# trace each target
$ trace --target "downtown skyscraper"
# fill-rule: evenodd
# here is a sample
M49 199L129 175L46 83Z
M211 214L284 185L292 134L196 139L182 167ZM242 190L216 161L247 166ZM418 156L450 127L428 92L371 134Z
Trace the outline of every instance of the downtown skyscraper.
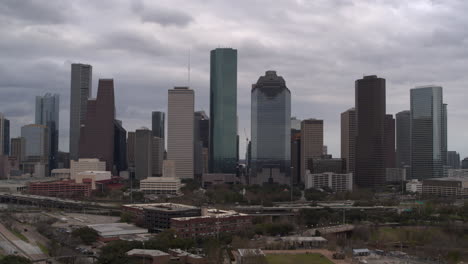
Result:
M152 114L152 133L153 137L158 137L164 140L165 138L165 113L163 112L157 111L153 111Z
M446 160L447 147L446 142L447 129L446 110L446 105L443 104L443 91L442 87L436 86L422 86L410 90L411 110L411 178L421 180L429 178L436 178L443 177L444 173L443 167Z
M251 157L250 184L261 184L275 182L281 184L291 184L292 180L291 175L291 116L291 94L289 89L287 88L285 80L274 71L267 71L265 75L260 77L256 84L252 85L251 98Z
M168 90L168 127L167 140L167 160L175 161L176 173L176 177L184 179L185 178L193 179L194 175L194 91L186 87L176 87L173 89Z
M348 173L355 173L355 166L356 144L356 112L355 108L352 108L342 113L341 114L341 158L345 159L346 165L346 169Z
M396 164L398 168L406 168L408 177L410 174L409 170L411 165L411 112L407 110L406 111L402 111L396 114L396 146L397 144L396 153L396 160L397 160Z
M211 51L210 58L210 115L211 119L210 128L210 145L209 143L210 172L215 173L235 173L237 164L237 68L237 50L230 48L218 48Z
M84 124L81 128L80 136L79 155L80 158L96 158L106 162L106 171L113 171L114 167L114 141L115 129L114 131L115 113L114 82L113 79L100 79L98 83L97 98L88 100L87 107L86 117Z
M92 66L85 64L71 64L71 81L70 104L70 134L69 138L70 158L72 160L77 160L79 157L80 131L86 117L87 106L88 100L91 96L92 92Z
M43 96L36 96L35 115L35 124L43 125L48 128L48 138L49 145L48 143L49 151L48 149L49 159L49 169L51 170L57 168L57 158L59 142L59 126L60 96L57 94L52 94L48 93Z
M356 80L355 85L355 101L357 133L356 142L356 151L355 170L356 174L355 181L358 186L368 188L372 188L380 186L385 183L386 151L385 131L386 105L386 86L385 79L373 75L369 76L364 76L363 79Z
M5 117L1 112L0 115L0 155L9 155L10 153L10 124L9 120L5 118Z

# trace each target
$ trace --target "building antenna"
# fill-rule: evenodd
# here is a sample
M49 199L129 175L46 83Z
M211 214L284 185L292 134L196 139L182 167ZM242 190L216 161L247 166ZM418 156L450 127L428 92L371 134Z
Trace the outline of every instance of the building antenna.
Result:
M190 89L190 80L191 82L190 78L191 64L190 66L191 62L190 57L191 56L190 52L190 48L189 47L188 58L188 86Z

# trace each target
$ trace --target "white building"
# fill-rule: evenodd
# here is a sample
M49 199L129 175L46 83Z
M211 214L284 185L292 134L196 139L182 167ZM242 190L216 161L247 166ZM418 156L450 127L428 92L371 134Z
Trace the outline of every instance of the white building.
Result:
M448 177L453 178L459 178L468 177L468 169L449 169L448 172Z
M71 179L75 179L77 174L81 172L88 171L106 171L106 163L103 161L98 160L100 159L80 159L77 161L71 160L70 167L70 177Z
M418 193L422 193L422 186L423 186L422 182L415 179L414 179L410 181L406 184L406 190L407 192Z
M75 179L76 183L83 183L83 179L91 179L92 181L92 190L96 190L96 181L108 180L111 179L112 175L110 171L83 171L85 172L80 172L76 174Z
M181 184L181 179L173 177L148 177L148 178L140 181L140 190L146 193L161 194L170 194L175 195L180 192Z
M53 169L51 172L51 177L57 178L60 179L70 179L70 169L66 168L62 168L60 169Z
M353 190L353 174L351 173L344 174L340 174L329 172L317 174L311 174L308 169L305 178L305 189L314 188L319 188L328 187L337 192L344 192Z

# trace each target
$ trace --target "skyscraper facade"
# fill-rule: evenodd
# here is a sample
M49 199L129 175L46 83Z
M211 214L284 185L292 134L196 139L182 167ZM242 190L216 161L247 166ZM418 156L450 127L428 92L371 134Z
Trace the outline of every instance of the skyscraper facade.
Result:
M204 169L205 160L204 153L207 153L207 149L209 145L209 119L204 111L198 111L194 113L194 169L195 177L200 178L203 173L207 173Z
M396 167L396 163L395 130L395 120L392 115L388 114L385 117L385 123L384 127L385 135L385 168L394 168Z
M91 96L92 92L92 66L85 64L71 64L71 82L70 105L70 141L69 145L70 151L70 160L77 160L79 157L79 150L81 125L83 125L86 117L87 105L88 100Z
M157 137L153 137L152 140L151 150L152 149L151 155L152 176L154 176L158 177L162 176L163 167L164 151L164 140L161 138Z
M1 112L0 115L0 155L9 155L10 151L10 124L9 120L5 118L5 117Z
M179 178L194 178L194 91L186 87L176 87L173 89L168 90L168 122L167 145L167 159L175 162L176 172L176 176Z
M352 108L342 113L341 114L341 158L345 159L347 173L355 173L355 166L356 144L356 129L357 131L356 122L356 112L355 108Z
M152 131L146 128L136 129L135 136L135 178L139 180L145 179L152 176L152 139L153 141Z
M60 98L58 94L52 94L48 93L43 96L36 96L35 115L35 123L46 126L48 129L49 141L49 169L54 169L58 166L56 163L57 159L59 140L59 114L60 108L59 106Z
M122 125L122 121L118 120L114 120L114 164L116 172L124 171L127 170L127 133L125 129Z
M460 169L460 154L455 151L447 151L447 166L448 166L452 169Z
M355 85L355 100L357 132L356 136L355 181L358 186L374 188L385 184L385 167L386 163L385 150L385 134L386 96L386 88L385 79L373 75L370 76L366 76L362 79L356 80Z
M18 138L12 138L11 141L11 157L15 157L19 163L26 159L25 158L26 151L25 150L26 146L25 142L25 138L21 137L16 137Z
M48 151L49 149L49 142L48 129L45 125L31 124L21 127L21 137L24 138L24 156L26 160L36 162L47 163L49 155Z
M297 184L301 182L301 138L300 123L299 125L299 129L291 129L291 174L293 178L293 184ZM292 122L295 119L291 119ZM295 126L291 125L294 127L297 127L297 125Z
M306 119L301 122L301 181L304 182L304 178L307 170L308 170L310 160L322 157L323 151L323 120L311 119Z
M113 170L114 162L114 137L115 133L114 126L115 114L114 83L113 79L99 79L98 86L97 98L95 99L88 100L87 107L86 118L84 124L81 128L80 136L79 155L80 158L97 158L102 161L106 161L106 170L111 171Z
M158 137L163 139L164 141L165 137L165 113L163 112L157 111L153 111L152 114L152 132L154 137Z
M443 177L443 173L444 153L446 156L446 144L444 143L446 132L444 132L445 126L443 95L442 87L436 86L424 86L415 88L410 90L411 104L411 178L421 180L429 178L436 178Z
M135 132L128 132L127 139L127 163L128 167L135 167Z
M235 173L237 164L237 50L229 48L219 48L211 51L210 60L210 115L211 119L210 128L210 149L209 153L210 159L210 172L215 173Z
M282 184L291 184L291 175L290 171L291 161L291 94L286 85L285 80L274 71L267 71L265 75L260 77L256 84L252 86L251 119L251 137L252 141L251 150L251 159L250 184L260 184L276 182Z
M397 152L396 156L397 160L397 168L405 168L409 169L411 165L411 112L407 110L408 111L402 111L396 114L396 138ZM407 169L408 176L410 172Z

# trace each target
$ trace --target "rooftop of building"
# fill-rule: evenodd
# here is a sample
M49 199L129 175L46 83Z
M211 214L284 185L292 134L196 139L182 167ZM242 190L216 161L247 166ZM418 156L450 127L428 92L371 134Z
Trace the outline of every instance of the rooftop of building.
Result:
M103 161L98 160L100 159L94 158L82 158L78 159L78 161L71 160L71 162L105 162Z
M179 256L188 256L192 258L196 258L200 259L204 258L198 255L194 254L193 254L183 250L179 249L169 249L169 252L172 252L178 255Z
M145 179L140 181L140 183L143 182L181 182L181 180L180 178L172 177L149 177Z
M101 237L113 237L122 235L141 234L148 233L147 229L144 229L131 224L125 223L107 223L105 224L99 224L89 225L87 226L91 228L98 232Z
M462 176L458 177L452 177L434 178L424 179L423 182L428 181L442 181L459 182L463 182L468 183L468 177L465 177Z
M282 240L287 241L307 242L325 242L328 240L322 237L318 237L302 236L288 236L286 237L282 237Z
M213 218L226 218L234 216L248 216L247 214L239 213L235 211L231 210L230 210L208 209L204 211L202 211L202 216L184 217L171 218L177 221L185 221L194 219Z
M261 249L238 249L237 251L241 257L252 256L265 256L265 255Z
M165 252L159 250L141 249L133 249L125 253L129 256L135 256L142 255L155 257L164 256L169 256L169 254Z
M78 175L83 175L96 174L94 175L100 174L111 175L111 172L109 171L81 171L83 172L79 172Z
M199 209L199 207L192 206L188 205L171 203L152 203L148 204L131 204L123 205L123 207L131 208L136 209L142 209L140 210L147 209L153 209L169 211L185 210L192 209Z

